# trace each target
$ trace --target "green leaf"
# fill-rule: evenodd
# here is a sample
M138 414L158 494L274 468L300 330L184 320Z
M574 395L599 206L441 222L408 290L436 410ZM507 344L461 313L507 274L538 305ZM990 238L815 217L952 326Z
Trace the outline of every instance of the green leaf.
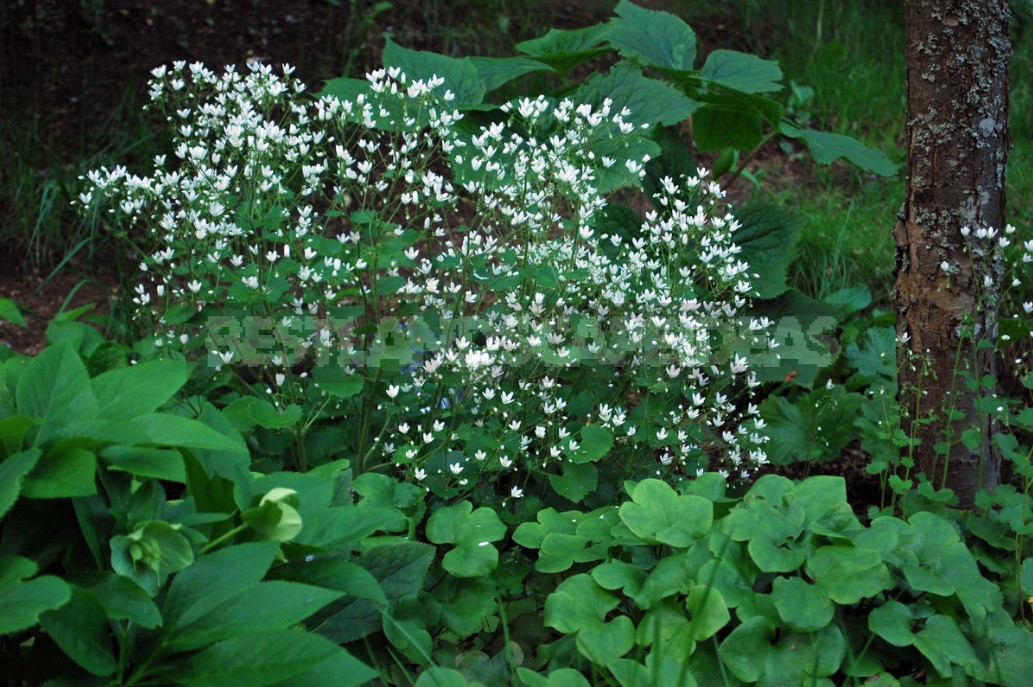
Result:
M345 373L343 368L331 365L317 365L313 372L313 378L318 388L333 397L343 399L350 398L361 392L365 384L365 380L361 375Z
M607 48L599 46L604 40L609 27L605 24L599 24L588 27L574 30L551 29L545 36L518 43L515 48L539 61L547 64L559 72L564 72L605 52Z
M556 493L574 503L579 503L590 493L594 491L598 485L598 470L593 463L562 463L562 475L549 474L549 481L551 486Z
M867 146L855 139L844 135L801 128L783 121L780 128L783 134L791 138L804 140L816 162L823 164L829 164L842 157L860 169L872 172L881 176L893 176L898 168L882 152Z
M330 658L291 679L277 684L276 687L359 687L367 684L380 674L356 658L342 648L342 649Z
M104 448L99 455L111 470L124 471L139 477L161 479L185 484L186 478L183 456L179 451L132 446L115 445Z
M210 646L172 666L175 681L189 687L264 687L306 672L321 663L339 655L343 650L320 636L295 630L278 630L260 634L228 639Z
M89 673L99 676L107 676L114 673L116 665L105 609L94 593L72 586L71 599L58 609L48 611L40 616L40 624L64 653Z
M715 634L729 623L731 617L724 599L718 589L699 584L692 587L685 605L692 616L691 625L693 639L699 641L707 639Z
M835 356L826 333L837 325L837 316L841 307L820 302L795 289L790 289L775 299L756 303L749 313L754 316L766 316L775 322L770 335L780 344L775 350L751 349L748 345L738 344L737 349L750 360L750 370L756 373L760 382L785 381L809 388L813 385L818 373L834 361Z
M766 432L770 440L765 449L771 462L777 465L784 465L796 462L835 460L840 452L857 434L853 423L860 414L864 398L861 394L846 391L842 386L835 386L831 389L821 386L799 397L792 403L780 396L771 396L760 405L761 416L767 424Z
M700 72L703 78L718 84L746 93L780 92L783 88L779 81L784 77L777 62L762 59L754 55L731 50L717 49L709 54Z
M100 375L91 381L93 392L98 401L97 416L109 420L120 420L129 419L156 410L169 400L186 382L190 374L190 365L183 361L161 360L145 362L135 366L111 370Z
M462 673L453 669L435 666L427 669L421 673L415 683L415 687L470 687L470 684Z
M64 427L93 419L96 415L98 404L92 391L86 370L75 350L68 343L47 348L28 363L18 382L16 396L19 413L43 420L34 444L40 446L54 436Z
M647 656L645 666L631 659L616 659L605 665L613 673L621 687L695 687L700 684L691 672L684 670L683 663L689 659L688 652L680 656L674 653L660 653L654 651ZM667 644L664 649L673 649L673 645ZM719 684L715 682L702 684ZM692 655L699 655L699 651Z
M908 607L901 603L893 600L887 600L884 604L876 608L869 614L868 625L870 630L893 646L905 647L913 644L913 634L911 630L912 615Z
M643 181L643 189L650 198L662 191L662 178L669 177L677 182L684 176L692 177L696 175L697 164L687 140L678 127L657 127L652 131L654 139L660 148L660 154L656 155L646 164L646 176ZM609 231L610 235L617 233L626 238L639 235L643 218L636 212L626 206L616 205L609 205L606 209L608 217L612 218L617 226L626 225L630 231ZM625 216L613 216L622 213Z
M627 616L621 615L608 622L595 622L582 627L576 637L576 645L579 651L594 663L601 665L615 657L623 656L634 646L635 628L633 621Z
M426 524L426 535L431 542L438 544L453 544L454 548L445 555L442 561L443 568L457 577L481 577L494 570L498 563L498 550L490 544L505 537L506 529L493 509L485 507L474 510L470 502L464 501L451 507L443 507L432 514Z
M24 478L31 472L39 459L41 452L39 448L32 448L9 456L0 463L0 520L8 512L18 499Z
M806 632L817 631L830 623L836 609L826 594L819 588L797 577L779 577L774 580L772 592L772 600L780 616L785 623L794 629Z
M383 53L383 63L385 67L399 67L408 78L410 83L416 80L428 80L435 75L445 80L441 90L442 95L448 89L456 96L450 104L459 108L480 104L485 94L485 87L476 67L469 58L455 58L436 53L406 49L388 38Z
M692 70L696 54L696 38L692 29L680 18L667 12L650 10L639 7L625 0L621 0L614 10L618 17L611 21L611 28L607 35L610 42L624 57L637 58L646 64L662 68L680 70Z
M1026 558L1023 562L1020 569L1020 578L1021 586L1024 592L1031 597L1033 597L1033 558Z
M752 204L736 210L735 216L740 225L733 235L733 240L742 249L739 258L749 265L750 282L756 295L764 299L773 298L787 291L787 270L802 223L780 208L766 204Z
M111 573L107 573L84 580L84 586L98 598L109 618L119 620L129 620L143 627L151 629L163 624L161 614L154 602L144 589L129 578Z
M41 614L52 609L56 609L67 603L71 597L72 590L66 582L55 576L45 576L29 579L38 572L38 566L34 561L20 557L0 557L0 635L9 634L30 628L36 624Z
M648 543L655 544L665 544L675 547L686 548L709 532L713 521L713 504L708 499L693 495L678 495L667 483L654 479L647 479L637 484L631 493L632 501L622 504L619 510L620 518L629 529Z
M0 320L11 322L22 328L29 328L16 304L10 298L0 298Z
M369 572L378 581L389 604L394 604L403 597L415 595L423 588L424 581L435 553L434 547L418 542L407 541L375 546L363 552L355 562ZM311 622L313 629L338 643L344 643L361 638L380 627L383 605L366 599L359 599L354 601L343 600L329 607Z
M561 632L571 634L579 631L582 627L602 621L608 613L618 606L619 600L613 595L603 589L587 574L577 574L562 581L546 600L544 621L546 626L552 627Z
M833 624L816 633L803 634L782 629L776 640L775 631L766 618L758 615L747 619L733 631L719 646L718 654L731 673L741 680L757 683L759 687L819 684L815 679L832 675L838 670L846 654L846 641L838 627Z
M591 687L586 678L579 672L571 668L562 668L552 671L546 676L524 667L517 667L517 675L526 687ZM683 687L691 687L687 685Z
M173 632L167 635L164 641L178 651L186 651L200 648L216 641L232 637L259 634L276 629L285 629L303 620L343 595L339 592L310 585L286 581L271 581L243 587L234 593L222 598L202 616L187 624L181 622Z
M882 387L894 384L897 378L896 333L893 327L873 327L866 330L860 339L860 345L856 342L849 344L845 350L845 358L856 369L861 381L868 384L877 384Z
M525 57L517 56L513 57L472 57L468 58L476 70L487 91L492 91L519 77L536 72L552 70L550 66L540 61Z
M807 560L805 569L815 584L836 603L844 605L854 604L865 598L871 597L892 586L892 580L879 552L871 549L835 545L819 547Z
M612 101L611 112L619 112L626 106L631 113L625 120L634 124L652 126L658 123L672 125L681 122L699 108L699 104L680 93L665 82L643 76L641 69L629 62L623 61L614 66L607 75L597 74L591 77L571 95L574 102L600 106L607 97Z
M199 557L187 568L176 575L171 584L163 605L163 615L168 627L179 623L189 624L206 614L224 598L234 593L241 588L255 585L265 576L280 546L271 541L230 546Z
M496 590L494 582L485 578L464 579L456 578L447 578L435 592L435 597L442 605L442 620L447 628L462 638L470 637L482 629L486 619L492 618L497 613Z
M146 413L131 419L130 424L146 433L152 443L158 445L247 453L247 449L239 435L231 437L216 430L199 421L190 418L162 413Z
M596 425L587 425L581 429L581 441L580 450L577 454L579 461L595 462L607 455L613 445L614 439L612 431L602 426Z
M23 480L21 494L30 498L62 498L88 496L96 493L96 457L91 451L81 448L72 447L64 450L53 450L44 455L36 464L34 468Z

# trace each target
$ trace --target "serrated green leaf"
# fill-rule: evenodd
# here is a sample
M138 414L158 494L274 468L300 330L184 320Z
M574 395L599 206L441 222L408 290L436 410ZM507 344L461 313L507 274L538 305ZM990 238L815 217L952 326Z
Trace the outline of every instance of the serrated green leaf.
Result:
M785 121L781 126L781 132L790 138L801 139L806 143L816 161L820 164L829 164L841 158L845 159L856 167L883 176L893 176L898 168L882 152L868 146L853 138L839 134L799 128Z
M58 608L67 603L71 597L72 590L65 581L57 577L48 575L31 579L38 571L38 565L33 561L20 557L0 557L0 635L9 634L30 628L36 624L41 614L47 611Z
M234 545L200 556L187 568L174 577L163 604L163 616L170 627L179 622L189 624L203 616L227 596L241 588L255 585L265 576L279 548L278 544L271 542L259 542Z
M573 30L552 29L544 36L516 44L516 49L550 66L558 72L564 72L607 51L601 45L609 28L605 23L592 26Z
M114 673L116 665L105 609L94 594L79 587L72 587L70 600L59 608L43 613L40 617L41 626L67 656L88 672L98 676L107 676Z
M208 647L173 666L175 681L188 687L224 687L229 684L238 687L264 687L304 673L321 663L337 656L344 650L320 636L296 630L279 630L256 635L228 639Z
M161 625L162 619L160 611L146 591L130 578L110 573L84 579L84 586L98 598L110 619L129 620L143 627L152 629Z
M455 97L450 104L458 108L480 104L485 94L485 86L475 66L469 58L455 58L437 53L407 49L397 44L389 38L386 43L382 59L385 67L399 67L410 81L421 80L426 81L435 76L444 79L444 84L441 88L442 95L447 90L451 90Z
M540 61L531 58L515 56L516 57L472 57L468 58L476 70L487 92L492 91L519 77L532 73L544 71L553 71L550 66Z
M184 483L186 479L183 457L179 451L144 447L115 445L107 447L101 451L100 456L110 469L127 472L140 477L146 477Z
M96 416L98 404L92 390L86 370L79 356L68 343L49 347L29 361L19 379L16 391L16 399L19 413L42 420L34 445L41 446L67 426L91 420Z
M82 448L73 447L63 450L53 450L43 455L29 474L24 477L21 489L22 495L29 498L67 498L93 495L97 491L95 478L96 468L96 457L93 452Z
M733 241L742 249L738 257L749 265L748 274L754 292L759 298L767 299L782 295L788 288L786 283L788 267L802 224L782 209L768 204L751 204L735 211L735 216L741 226L733 233Z
M621 0L615 8L616 18L611 21L610 29L606 36L611 44L625 57L636 58L646 64L662 68L680 70L692 70L696 55L696 38L692 29L680 18L667 12L651 10L639 7L625 0Z
M779 82L783 77L782 72L777 62L760 58L754 55L738 52L733 50L717 49L710 53L700 71L700 76L715 83L746 93L780 92L783 87Z
M389 604L393 604L403 597L414 595L421 590L435 552L434 547L418 542L397 542L375 546L363 552L355 562L369 572L378 581ZM345 643L362 637L379 628L381 623L383 605L366 599L360 599L353 601L343 600L330 606L312 621L313 630L339 643Z
M42 453L39 448L32 448L9 456L0 463L0 520L7 513L17 500L20 494L23 480L33 469Z
M614 66L608 74L597 74L591 77L572 94L571 98L576 102L600 106L607 97L612 101L611 112L619 112L626 106L631 114L624 119L635 124L652 126L656 124L672 125L682 121L699 108L699 104L679 92L665 82L643 76L640 68L624 60Z
M108 420L124 420L157 410L185 384L190 374L190 365L183 361L161 360L141 363L135 366L109 370L91 380L92 390L98 402L97 416Z
M356 658L342 648L339 652L308 670L284 682L276 683L276 687L359 687L367 684L380 674Z
M167 634L164 639L167 645L179 651L194 650L223 639L263 633L275 629L285 629L303 620L343 595L339 592L315 586L285 581L271 581L243 587L234 593L222 598L203 615L188 623L179 622L174 632Z
M1020 570L1020 580L1021 586L1024 592L1031 597L1033 597L1033 558L1026 558L1022 563Z
M213 429L204 423L190 418L162 413L146 413L128 420L131 425L143 431L149 438L151 444L243 453L249 452L239 435L232 437Z

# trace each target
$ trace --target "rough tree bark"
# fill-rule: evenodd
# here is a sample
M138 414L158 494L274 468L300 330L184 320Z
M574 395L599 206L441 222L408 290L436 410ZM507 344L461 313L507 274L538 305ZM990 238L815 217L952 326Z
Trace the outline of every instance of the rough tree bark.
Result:
M970 506L978 489L995 487L1000 478L1000 459L989 443L991 425L978 400L993 393L993 388L970 389L955 371L970 370L975 379L995 374L993 349L976 350L973 339L993 341L996 331L995 302L1001 269L990 252L983 258L966 249L978 228L1004 229L1005 173L1009 136L1007 127L1010 41L1009 36L1010 11L1008 0L908 0L906 4L907 124L907 188L904 206L893 233L896 245L896 305L898 334L911 337L900 349L900 397L904 431L921 442L913 451L917 468L938 486L948 486L959 496L961 508ZM967 429L979 429L980 442L973 448L966 448L961 435ZM982 275L989 275L994 282L987 288ZM969 227L972 233L966 239L961 228Z

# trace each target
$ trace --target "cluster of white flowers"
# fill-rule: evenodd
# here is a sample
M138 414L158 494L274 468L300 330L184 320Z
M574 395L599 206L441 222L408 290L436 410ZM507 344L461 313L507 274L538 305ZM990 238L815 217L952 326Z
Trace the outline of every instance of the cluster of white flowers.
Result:
M420 480L436 475L465 486L487 475L543 469L577 455L580 438L574 428L596 424L614 436L614 450L654 460L657 468L690 472L716 466L743 474L764 461L762 423L748 393L758 384L746 358L732 351L735 340L773 349L767 320L745 317L752 276L734 240L738 224L723 206L723 191L700 170L692 178L665 178L652 210L634 226L619 226L608 215L607 191L643 177L650 158L634 145L639 132L608 100L598 106L526 98L502 107L502 116L470 132L442 79L411 80L394 68L368 74L368 89L350 98L302 96L304 85L263 65L216 75L200 64L155 69L150 95L175 130L175 161L158 158L150 176L134 176L122 167L91 172L83 204L102 197L113 216L148 245L134 302L152 318L159 348L201 350L216 365L257 362L239 341L197 340L197 315L265 315L274 332L262 361L267 394L282 402L296 383L299 357L337 362L344 373L368 378L364 393L377 395L383 425L359 451L378 452ZM385 378L375 354L395 338L410 349L401 373ZM380 334L357 333L353 322L374 323ZM645 411L645 395L664 399Z

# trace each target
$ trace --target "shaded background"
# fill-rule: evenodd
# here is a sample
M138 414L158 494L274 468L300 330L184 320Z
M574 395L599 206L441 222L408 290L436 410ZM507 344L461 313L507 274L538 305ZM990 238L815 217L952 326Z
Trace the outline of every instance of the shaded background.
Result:
M616 0L114 0L0 0L0 296L14 298L29 315L35 333L0 332L1 338L31 351L47 321L64 306L103 301L127 279L118 245L98 218L80 216L70 204L80 190L79 176L99 165L125 164L140 169L165 146L161 123L144 111L146 83L151 68L174 60L201 61L212 67L254 59L295 64L298 76L316 91L324 79L344 75L358 76L379 65L385 35L404 46L455 55L514 55L514 44L556 28L580 28L609 18ZM903 0L638 0L638 4L670 11L684 18L697 33L700 60L713 48L737 49L780 61L787 88L780 96L789 117L800 124L855 136L902 163L905 97ZM840 164L820 168L789 141L768 146L749 169L764 181L760 187L737 183L736 200L755 198L787 207L805 222L791 276L796 286L817 297L845 286L867 284L878 302L888 303L893 250L890 231L903 197L903 178L879 179ZM1030 0L1013 0L1015 48L1012 69L1012 151L1009 175L1010 220L1018 226L1033 223L1033 155L1028 144L1033 133L1033 48Z

